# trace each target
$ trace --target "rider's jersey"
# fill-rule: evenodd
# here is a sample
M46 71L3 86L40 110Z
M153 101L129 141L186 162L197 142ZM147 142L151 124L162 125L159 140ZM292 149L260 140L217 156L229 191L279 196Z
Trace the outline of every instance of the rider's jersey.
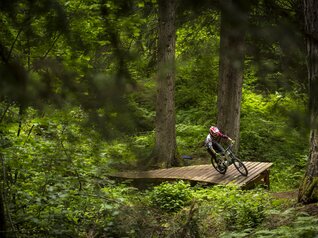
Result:
M226 139L230 138L228 136L223 134L220 131L217 136L213 137L210 133L208 134L205 140L205 146L209 148L213 147L212 146L212 142L214 142L212 141L219 142L221 138L226 138Z

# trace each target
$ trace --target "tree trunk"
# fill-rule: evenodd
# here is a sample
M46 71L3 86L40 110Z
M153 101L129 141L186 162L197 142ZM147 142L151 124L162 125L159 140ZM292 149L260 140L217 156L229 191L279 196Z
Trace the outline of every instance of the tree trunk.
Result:
M242 93L243 74L245 39L245 34L248 17L248 1L243 1L223 0L221 3L222 7L221 12L221 25L220 48L219 73L218 104L217 126L226 134L230 136L231 138L236 140L236 149L238 148L240 125L240 113Z
M307 54L308 70L309 92L309 98L310 122L311 129L310 138L310 149L308 161L307 168L303 181L300 187L298 197L298 201L302 203L311 203L318 202L318 17L318 1L314 0L303 0L304 11L305 25L305 30L307 38Z
M6 236L6 222L5 217L3 195L2 188L0 188L0 194L1 192L0 197L0 237L1 237L5 238Z
M4 176L3 173L0 177L1 178L0 185L0 237L6 238L6 220L5 216L4 199L4 187L5 183L4 178ZM0 154L0 163L3 171L4 162L4 159L2 154ZM0 172L2 173L2 171Z
M161 167L169 167L177 164L178 161L176 155L176 140L175 117L175 54L176 28L175 30L175 16L176 0L158 0L159 8L159 28L158 51L158 64L157 87L156 117L155 126L156 135L155 150L155 164Z

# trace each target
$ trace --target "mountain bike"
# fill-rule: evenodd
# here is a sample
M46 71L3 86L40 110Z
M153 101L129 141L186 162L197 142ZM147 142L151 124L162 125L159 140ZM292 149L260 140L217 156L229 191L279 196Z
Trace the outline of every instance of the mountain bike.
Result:
M215 156L211 156L211 162L214 168L221 174L225 174L228 168L231 164L234 164L235 168L239 171L238 172L244 176L246 176L248 175L248 171L246 167L240 159L236 157L237 156L233 153L232 148L234 144L232 143L225 149L224 154L225 155L218 153L216 154L212 154Z

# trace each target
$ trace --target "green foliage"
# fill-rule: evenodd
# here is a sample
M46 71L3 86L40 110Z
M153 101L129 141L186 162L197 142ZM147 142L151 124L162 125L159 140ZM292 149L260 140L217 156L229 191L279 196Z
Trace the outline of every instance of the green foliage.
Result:
M135 159L134 155L126 144L106 142L101 142L101 136L92 128L85 126L86 113L79 108L69 108L65 111L52 109L46 111L46 115L39 117L35 110L29 109L22 121L22 128L19 138L16 134L19 128L16 119L18 112L17 107L11 106L5 116L6 127L1 127L1 145L0 152L4 158L3 169L6 187L6 201L9 205L9 211L13 220L12 227L20 226L18 232L29 237L40 237L44 234L53 237L58 235L75 237L79 235L84 236L90 232L110 231L114 230L113 222L121 205L128 204L132 197L126 200L126 195L131 189L119 186L114 186L105 178L105 174L110 173L116 163L132 163ZM108 188L101 189L104 185Z
M294 108L295 101L291 99L291 96L272 95L271 97L265 98L250 91L244 90L243 96L241 134L241 156L254 160L263 161L287 161L285 160L295 161L295 155L301 152L306 153L307 141L302 139L308 135L308 134L302 130L292 127L287 122L291 120L287 115L280 111L280 107L285 107ZM274 144L276 146L268 146Z
M149 233L155 234L159 237L179 236L188 237L194 237L198 236L207 237L218 237L223 233L230 230L235 231L235 234L243 229L252 227L254 228L262 223L268 216L268 211L274 208L273 201L267 192L261 190L243 191L233 186L227 187L218 186L211 188L207 188L197 187L191 188L182 182L171 184L165 183L141 194L136 200L132 201L132 206L126 207L122 207L122 217L117 216L114 221L122 232L121 234L129 234L133 237L148 237ZM184 194L186 192L187 202L184 202ZM175 202L180 205L177 209Z
M297 211L293 208L290 208L284 211L274 210L269 210L267 216L268 216L265 222L259 228L255 229L246 229L242 231L228 232L222 234L221 238L240 237L256 237L260 238L267 237L304 237L308 238L317 236L318 232L317 226L318 222L318 217L310 216L306 213Z
M138 135L133 136L129 142L129 147L134 154L135 154L137 159L136 160L142 163L142 161L148 161L153 151L154 146L155 136L154 131L152 131L148 133L142 133Z
M180 181L176 183L169 183L165 182L158 186L154 187L154 189L150 192L149 196L150 202L153 206L158 207L163 210L167 212L176 212L189 203L192 197L192 194L190 190L190 185L183 182L184 181Z
M299 187L302 180L304 176L308 157L303 155L301 157L300 155L295 158L294 158L293 162L281 162L279 161L275 163L271 169L271 177L272 191L285 191L289 189L294 189Z
M218 20L218 13L210 10L203 13L192 21L186 22L178 28L177 36L178 34L176 54L177 58L176 93L177 122L184 124L206 125L216 118L216 102L218 75L218 62L219 38L218 34L213 34L217 27ZM214 24L205 24L207 19Z
M225 227L228 229L237 229L239 230L247 228L251 228L255 227L261 223L264 219L266 215L266 210L272 207L272 203L269 194L262 190L258 190L246 191L238 189L236 186L228 186L224 187L220 186L216 186L211 189L201 189L195 192L195 197L206 205L208 203L214 208L210 211L214 211L214 216L219 216L218 219L222 219L225 223Z
M307 216L303 214L303 215L298 216L294 222L287 226L282 226L276 229L272 230L262 230L255 232L255 236L252 237L293 237L297 238L304 237L308 238L312 237L316 237L318 234L318 218Z
M297 111L299 115L305 115L302 99L296 99L291 95L281 95L279 93L265 97L247 89L243 89L243 98L241 124L241 132L239 157L243 160L274 162L273 168L271 173L272 189L277 190L284 190L292 189L297 187L305 169L308 144L308 130L304 127L295 126L293 122L296 119L290 114L281 108L288 108L292 111Z
M204 126L198 125L193 125L185 124L179 123L176 128L177 136L177 141L179 152L182 154L192 154L190 155L200 154L200 151L202 146L205 139L205 134L207 134L207 128L204 128Z

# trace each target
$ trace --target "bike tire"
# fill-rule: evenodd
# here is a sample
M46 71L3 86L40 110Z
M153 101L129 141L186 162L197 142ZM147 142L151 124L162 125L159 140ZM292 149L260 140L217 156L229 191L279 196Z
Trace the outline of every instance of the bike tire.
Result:
M217 162L218 158L215 156L211 156L211 163L215 170L221 174L225 174L227 170L227 166L225 165L221 165Z
M232 157L233 163L235 167L241 175L246 176L248 175L248 171L246 167L243 162L239 159L235 157L233 159Z

